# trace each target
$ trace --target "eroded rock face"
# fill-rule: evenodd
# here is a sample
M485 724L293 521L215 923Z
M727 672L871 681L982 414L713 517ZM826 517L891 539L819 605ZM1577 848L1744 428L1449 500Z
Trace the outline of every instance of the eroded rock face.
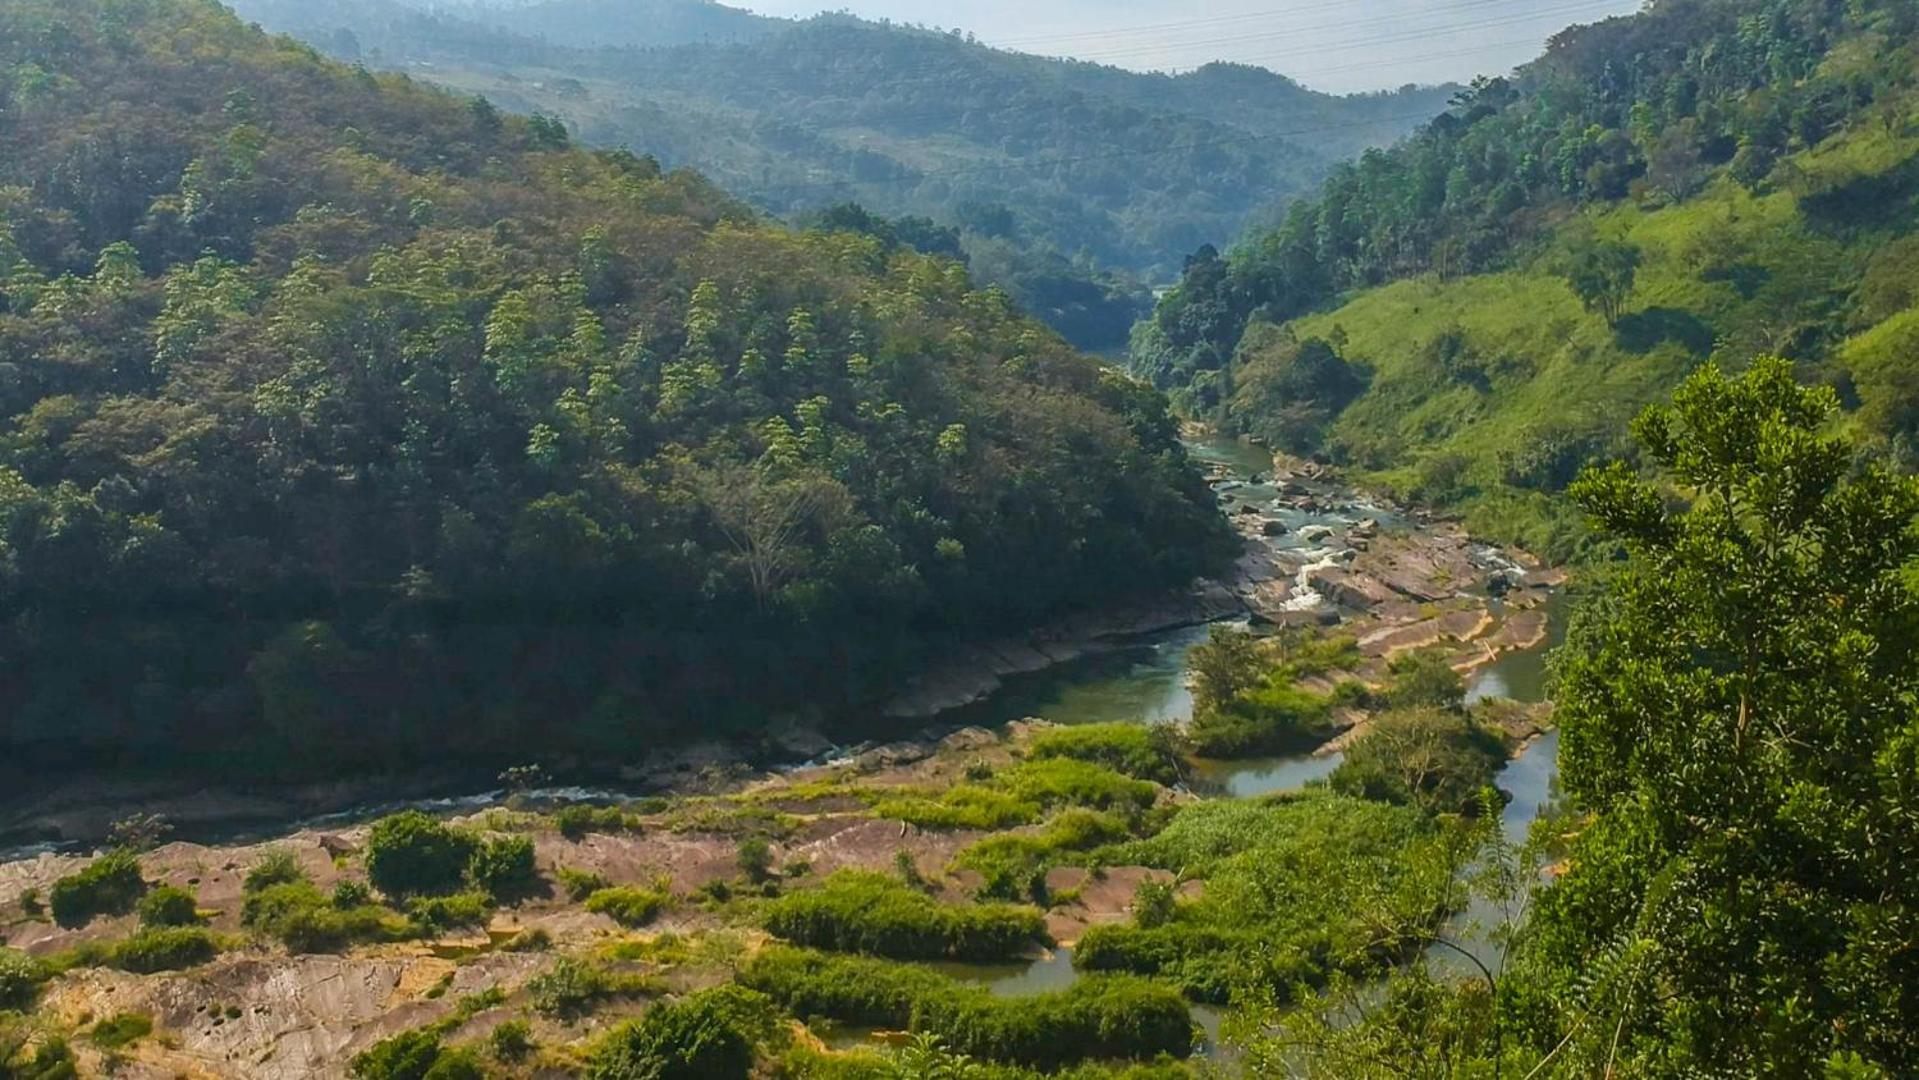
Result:
M45 1007L75 1023L83 1016L146 1013L166 1038L142 1042L139 1059L169 1076L177 1075L292 1080L311 1077L345 1077L351 1057L382 1039L447 1016L462 997L492 988L514 989L549 961L534 955L494 954L460 967L416 947L409 952L349 956L229 955L192 972L146 977L99 969L83 969L57 979L48 989ZM443 994L429 998L426 994L450 976Z

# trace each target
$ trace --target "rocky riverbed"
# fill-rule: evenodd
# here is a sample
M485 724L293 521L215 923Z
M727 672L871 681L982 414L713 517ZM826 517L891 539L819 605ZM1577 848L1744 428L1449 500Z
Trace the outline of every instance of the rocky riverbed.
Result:
M1324 627L1355 636L1368 664L1354 675L1376 682L1391 658L1404 651L1445 647L1456 670L1471 672L1511 652L1536 648L1549 633L1545 603L1566 576L1529 555L1475 539L1460 524L1406 511L1351 487L1335 470L1188 428L1187 444L1208 473L1218 504L1243 540L1242 554L1224 579L1198 581L1188 593L1059 623L1036 633L957 651L927 673L887 711L897 718L930 718L984 699L1015 677L1123 646L1138 635L1235 618L1271 625Z

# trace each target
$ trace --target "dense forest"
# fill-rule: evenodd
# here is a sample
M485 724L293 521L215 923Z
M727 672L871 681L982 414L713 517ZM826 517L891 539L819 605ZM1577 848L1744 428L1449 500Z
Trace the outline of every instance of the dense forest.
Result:
M1800 377L1832 386L1870 441L1909 462L1916 435L1913 272L1919 204L1919 84L1915 84L1914 6L1897 0L1659 0L1637 15L1566 31L1514 78L1480 80L1404 144L1340 168L1318 196L1292 205L1282 223L1222 255L1206 247L1189 259L1183 283L1136 332L1132 360L1188 410L1355 467L1402 493L1470 510L1475 526L1565 555L1580 543L1577 522L1558 497L1586 460L1631 451L1625 423L1712 355L1734 366L1755 353L1776 352L1795 362Z
M1185 586L1225 551L1224 531L1159 395L1080 356L952 262L857 233L782 230L688 172L663 172L648 158L573 148L563 125L334 63L290 39L272 39L204 0L18 0L0 7L0 705L10 762L303 771L524 751L613 751L801 707L828 715L882 695L938 643L1020 627L1124 593Z
M792 218L851 201L886 216L926 217L960 231L975 271L1086 348L1116 348L1151 302L1141 285L1171 280L1183 252L1233 236L1271 200L1306 191L1344 157L1392 142L1444 105L1450 88L1340 97L1317 93L1264 69L1215 64L1176 78L995 50L955 34L828 15L747 40L672 47L667 23L606 16L608 4L558 0L530 9L484 5L423 11L394 0L239 0L238 11L272 30L291 32L345 60L399 70L491 100L504 109L562 117L587 144L624 147L703 172L721 186L778 215ZM592 24L599 47L586 47L565 27Z

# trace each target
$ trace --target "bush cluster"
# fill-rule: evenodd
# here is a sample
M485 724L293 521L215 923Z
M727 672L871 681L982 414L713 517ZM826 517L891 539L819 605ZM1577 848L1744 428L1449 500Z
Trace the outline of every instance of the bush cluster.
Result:
M188 890L171 886L163 886L152 890L137 903L137 911L143 926L154 927L182 927L196 925L201 921L195 896Z
M740 974L742 983L769 995L796 1016L825 1016L848 1024L894 1028L936 1035L952 1051L992 1061L1055 1069L1086 1060L1184 1058L1191 1053L1194 1034L1188 1007L1176 991L1135 979L1098 977L1085 978L1066 991L1018 998L997 998L986 989L954 980L922 968L857 957L835 956L789 948L763 950Z
M1056 816L1038 834L1010 833L987 837L962 850L954 860L954 866L981 874L980 896L1008 901L1031 900L1045 904L1045 874L1068 853L1085 851L1125 839L1129 834L1126 821L1112 814L1104 814L1084 809L1069 809Z
M79 927L100 915L122 915L132 910L147 888L137 857L131 851L119 850L101 856L76 873L58 879L50 890L49 901L54 919L63 927Z
M292 881L281 881L274 877L263 877L257 887L250 876L241 919L248 928L278 939L294 953L338 952L355 944L399 940L412 936L415 928L400 916L348 890L330 897L303 877Z
M684 1000L657 1006L638 1020L618 1027L596 1046L586 1074L588 1080L743 1080L752 1073L758 1044L771 1036L777 1024L773 1003L764 995L732 985L693 994Z
M604 887L595 891L585 900L586 911L606 915L627 928L641 928L651 923L668 904L670 898L666 892L628 886L618 887Z
M768 904L762 919L767 930L780 938L809 947L902 959L988 961L1016 958L1044 936L1044 920L1035 908L1002 904L944 905L892 876L871 872L841 871L831 876L820 888L790 894Z

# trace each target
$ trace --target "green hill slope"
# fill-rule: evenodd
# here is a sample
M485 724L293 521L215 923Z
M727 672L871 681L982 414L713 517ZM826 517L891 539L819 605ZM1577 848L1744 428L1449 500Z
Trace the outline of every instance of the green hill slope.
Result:
M270 39L202 0L11 0L0 7L0 705L9 760L315 769L476 755L608 754L799 708L831 714L875 700L940 642L1024 625L1128 591L1182 586L1220 554L1223 529L1157 395L1107 372L969 281L961 267L851 236L773 228L701 179L626 154L572 149L560 127L332 63L289 39Z
M1484 83L1405 146L1341 170L1317 200L1296 205L1284 225L1220 259L1204 253L1135 339L1134 362L1189 408L1300 451L1326 453L1401 492L1470 511L1476 527L1564 554L1579 542L1556 497L1586 461L1626 452L1625 422L1710 357L1736 368L1758 353L1778 353L1798 363L1801 376L1833 384L1881 449L1911 461L1919 385L1913 276L1919 261L1919 86L1915 86L1915 9L1891 2L1664 0L1639 15L1564 34L1512 83Z
M887 216L921 216L959 229L984 278L1006 287L1031 310L1075 309L1052 323L1089 348L1117 347L1149 302L1137 284L1105 278L1110 270L1147 283L1172 279L1181 253L1237 234L1268 203L1307 191L1342 157L1394 141L1444 106L1449 87L1345 97L1317 93L1263 69L1218 64L1177 78L991 49L954 35L828 14L741 42L655 47L659 38L625 34L623 20L609 20L596 49L558 32L537 39L541 27L573 25L595 0L559 0L526 10L481 5L422 14L391 0L236 0L241 14L354 61L414 74L517 111L562 117L584 141L654 155L669 166L690 166L765 209L789 219L851 200Z

